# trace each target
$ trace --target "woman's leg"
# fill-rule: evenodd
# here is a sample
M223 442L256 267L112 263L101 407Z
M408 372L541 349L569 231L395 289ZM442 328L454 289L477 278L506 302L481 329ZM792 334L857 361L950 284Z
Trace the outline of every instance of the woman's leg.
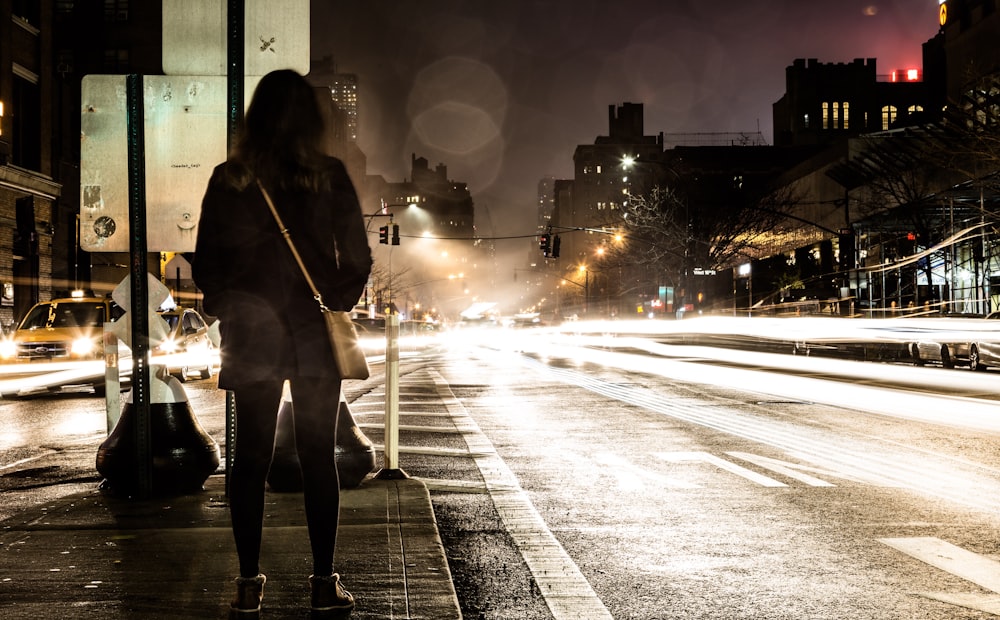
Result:
M235 391L236 413L236 431L234 459L229 484L229 503L232 526L240 567L240 576L246 578L258 576L264 508L265 484L273 452L277 415L280 404L283 381L277 380L272 382L262 382Z
M336 450L336 424L341 385L339 380L323 380L299 377L292 380L291 385L297 453L302 472L305 509L313 557L313 574L321 578L333 574L333 563L340 506L339 485L335 456Z

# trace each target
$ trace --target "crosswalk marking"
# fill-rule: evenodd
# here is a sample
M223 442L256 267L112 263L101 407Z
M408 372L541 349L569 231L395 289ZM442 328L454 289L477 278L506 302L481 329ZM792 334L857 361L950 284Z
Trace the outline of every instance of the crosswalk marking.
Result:
M801 470L806 470L831 476L842 477L837 473L809 466L800 465L749 453L731 451L726 454L752 463L756 465L811 486L822 487L831 487L836 485L806 474Z
M787 485L772 478L768 477L706 452L696 451L692 452L685 452L653 453L656 457L670 462L679 463L701 462L709 464L766 487L786 487Z
M905 554L995 593L1000 593L1000 562L964 549L935 537L905 537L903 538L881 538L879 541ZM937 592L919 592L923 596L947 603L993 614L1000 615L1000 594Z
M935 537L908 537L906 538L883 538L879 541L908 555L992 591L1000 593L1000 562L969 551Z

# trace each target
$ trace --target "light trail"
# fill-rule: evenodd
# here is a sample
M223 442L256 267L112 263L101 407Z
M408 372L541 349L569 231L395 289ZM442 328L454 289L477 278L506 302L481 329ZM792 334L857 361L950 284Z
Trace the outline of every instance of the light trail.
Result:
M994 514L1000 509L1000 498L996 492L1000 470L903 446L880 443L868 438L834 435L828 430L802 426L788 421L764 418L732 407L708 404L701 400L670 397L633 385L626 386L597 379L580 370L556 368L544 362L522 357L522 363L558 381L581 387L616 400L781 450L792 459L836 472L842 477L878 486L905 488ZM571 359L575 363L589 363L679 380L688 383L710 383L759 393L766 376L759 371L713 367L711 382L706 380L705 366L644 356L567 347L563 350L549 350L550 357ZM767 381L767 393L791 396L809 402L823 402L864 412L872 409L874 394L886 391L838 382L833 389L826 381L782 376L780 381ZM960 424L995 432L1000 429L1000 421L986 419L986 410L996 418L1000 408L994 403L978 403L983 410L973 415L961 416L954 406L958 401L978 404L973 400L909 396L913 398L896 404L903 405L921 399L951 403L951 407L919 416L942 426ZM907 418L915 417L884 404L906 394L898 390L891 399L882 399L884 413Z

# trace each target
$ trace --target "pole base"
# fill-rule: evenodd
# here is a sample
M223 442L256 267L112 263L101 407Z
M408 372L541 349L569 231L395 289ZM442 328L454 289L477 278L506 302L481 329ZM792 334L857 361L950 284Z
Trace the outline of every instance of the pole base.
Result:
M396 480L409 479L410 477L403 469L397 469L381 468L374 476L375 479L384 480Z

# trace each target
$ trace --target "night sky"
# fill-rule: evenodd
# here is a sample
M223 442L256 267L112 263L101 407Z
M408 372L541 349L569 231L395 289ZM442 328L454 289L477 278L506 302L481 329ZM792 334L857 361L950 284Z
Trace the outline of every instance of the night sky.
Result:
M921 45L937 32L937 0L600 0L408 0L312 0L311 57L332 56L339 72L359 75L360 145L368 157L368 171L395 183L409 177L411 152L447 166L450 179L468 183L475 202L478 232L484 236L534 233L538 181L543 177L573 178L573 148L608 133L607 106L628 101L645 104L645 134L708 132L761 132L767 144L772 143L772 104L784 94L784 69L797 58L815 58L822 62L849 62L855 58L877 58L879 74L921 65Z

